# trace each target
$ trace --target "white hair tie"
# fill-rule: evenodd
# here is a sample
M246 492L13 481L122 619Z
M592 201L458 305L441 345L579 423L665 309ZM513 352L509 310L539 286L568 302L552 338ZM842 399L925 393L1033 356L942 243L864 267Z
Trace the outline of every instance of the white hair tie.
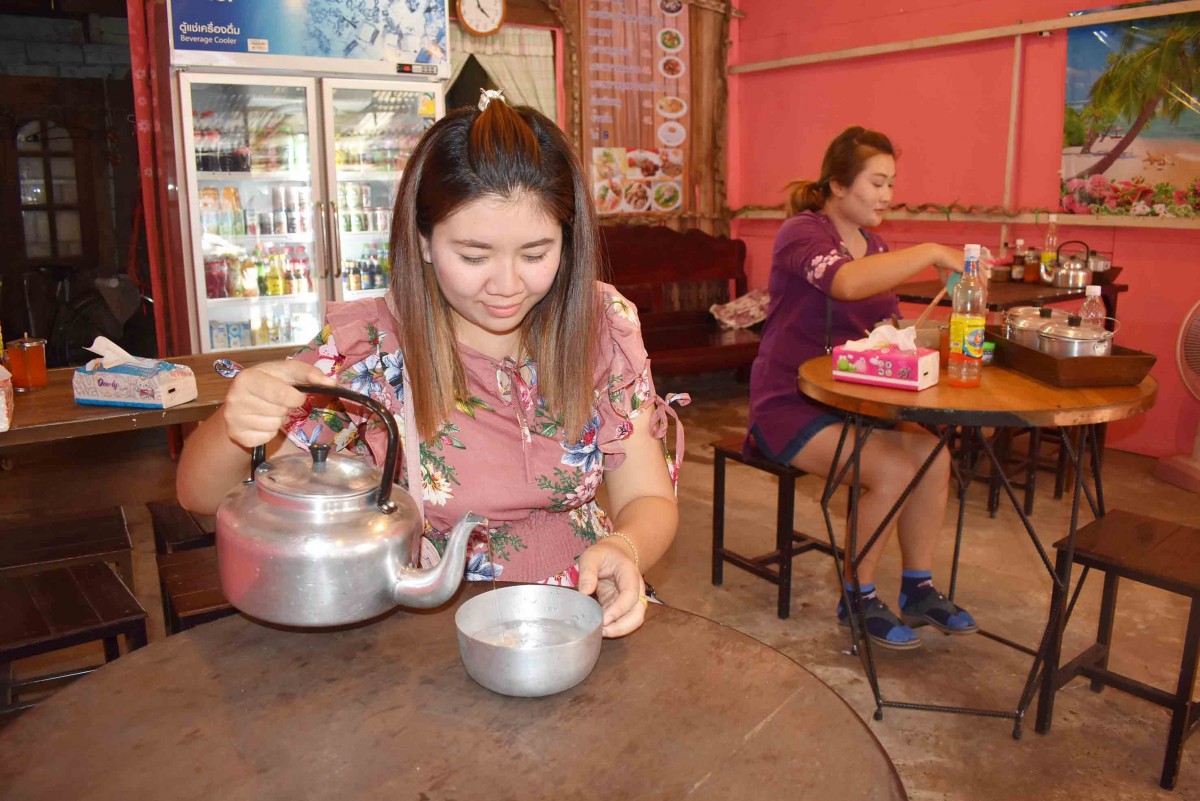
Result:
M478 110L482 112L486 109L492 100L498 100L506 102L501 90L481 89L481 96L478 103Z

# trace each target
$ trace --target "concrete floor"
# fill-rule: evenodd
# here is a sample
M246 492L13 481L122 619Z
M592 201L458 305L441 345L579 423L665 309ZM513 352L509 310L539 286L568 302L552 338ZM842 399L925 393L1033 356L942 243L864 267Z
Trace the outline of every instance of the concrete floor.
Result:
M680 484L681 528L673 549L648 577L668 603L745 632L798 661L844 697L868 724L892 757L913 801L1016 799L1200 799L1200 742L1186 750L1177 790L1172 794L1157 788L1169 720L1165 710L1109 689L1096 695L1079 679L1059 693L1053 731L1045 737L1032 732L1032 709L1022 741L1011 739L1011 721L889 709L880 723L872 721L873 699L857 658L845 654L846 637L833 620L838 588L830 559L814 552L795 562L792 618L776 618L776 587L728 565L723 586L711 586L711 442L746 430L746 387L717 374L673 383L693 393L693 404L681 411L689 444ZM149 613L151 642L164 637L149 518L144 502L172 494L174 470L162 432L150 431L131 436L107 436L9 452L15 468L0 474L0 492L6 511L50 506L120 504L125 508L134 542L138 596ZM958 598L987 629L1035 646L1048 608L1049 581L1014 512L1005 508L992 520L983 508L983 486L977 484L969 501ZM1000 708L1013 708L1028 669L1029 657L981 637L945 637L925 629L920 651L879 655L881 682L885 698ZM1179 597L1126 582L1121 587L1111 667L1152 684L1174 688L1188 605ZM1148 511L1165 519L1194 523L1197 496L1155 480L1152 459L1114 451L1106 454L1106 496L1109 506ZM774 479L747 468L732 465L728 479L727 543L746 554L768 551L774 538ZM1052 479L1044 473L1033 519L1046 547L1065 532L1071 503L1051 498ZM1094 631L1100 584L1093 576L1084 590L1067 635L1063 653L1076 653ZM819 479L805 479L797 493L797 527L820 533ZM892 605L899 586L898 553L893 544L886 555L878 584ZM946 514L937 570L943 589L948 582L954 515ZM17 664L18 676L38 672L64 661L61 656ZM99 660L99 646L73 649L70 659Z

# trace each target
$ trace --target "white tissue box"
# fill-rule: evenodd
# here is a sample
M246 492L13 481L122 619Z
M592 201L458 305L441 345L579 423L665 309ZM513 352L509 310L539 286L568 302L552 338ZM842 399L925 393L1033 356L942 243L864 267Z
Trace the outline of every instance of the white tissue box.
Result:
M106 368L100 359L95 359L75 371L73 378L73 389L76 402L87 405L127 406L160 409L170 408L193 400L199 395L193 371L189 367L151 359L135 359Z
M889 344L879 348L858 350L836 345L832 351L833 379L838 380L909 390L922 390L937 384L939 376L939 351L930 349L901 350Z

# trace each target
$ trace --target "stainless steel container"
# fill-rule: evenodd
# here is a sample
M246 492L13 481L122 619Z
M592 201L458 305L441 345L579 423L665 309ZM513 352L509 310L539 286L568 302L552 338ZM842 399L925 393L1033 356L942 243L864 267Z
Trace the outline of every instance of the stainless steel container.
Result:
M1106 356L1111 353L1112 341L1115 332L1091 325L1082 326L1080 317L1071 314L1066 323L1054 322L1045 325L1038 332L1038 348L1051 356L1062 358L1081 356Z
M222 500L216 516L217 553L222 590L231 604L246 615L280 625L324 627L368 620L399 605L428 609L446 602L462 581L466 544L472 530L487 520L468 512L453 529L441 562L433 568L419 569L422 522L419 510L407 492L391 496L399 446L399 432L390 412L376 400L343 388L300 384L295 387L303 392L338 396L367 407L378 416L389 434L383 471L356 459L330 454L328 446L313 446L310 454L285 455L266 463L261 446L255 449L251 478Z
M484 593L463 603L454 616L462 663L473 680L495 692L509 696L538 697L561 692L583 681L593 669L600 653L603 610L596 600L573 589L543 585L510 586Z
M1064 311L1046 307L1028 306L1010 308L1005 314L1005 338L1031 348L1039 349L1038 332L1040 328L1052 322L1066 322L1068 315Z
M1097 251L1093 251L1088 260L1088 266L1093 272L1093 274L1106 272L1112 267L1112 258L1111 253Z

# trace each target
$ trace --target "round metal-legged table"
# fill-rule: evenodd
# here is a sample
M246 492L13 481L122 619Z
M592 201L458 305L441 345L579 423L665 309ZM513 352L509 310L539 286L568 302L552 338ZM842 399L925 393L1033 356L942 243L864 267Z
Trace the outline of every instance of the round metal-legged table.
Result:
M1157 382L1148 376L1135 386L1060 388L1045 384L1019 372L999 367L985 367L980 388L958 388L947 385L944 375L937 386L917 392L833 380L830 356L810 359L800 367L798 385L803 394L845 413L845 421L821 500L831 545L835 543L829 503L836 489L849 475L850 495L846 553L853 555L850 565L854 586L859 587L857 565L895 518L903 504L955 432L961 430L965 441L976 443L998 477L1053 584L1050 614L1037 649L1032 649L990 633L984 635L1034 656L1020 699L1013 709L999 710L909 702L885 698L881 692L869 638L858 635L866 626L860 618L852 628L852 640L864 643L860 651L876 703L875 719L882 719L884 707L958 713L1014 719L1013 737L1020 738L1022 723L1048 656L1056 664L1070 579L1072 557L1081 499L1085 494L1095 517L1105 514L1098 426L1142 413L1152 407L1157 395ZM1078 447L1065 436L1062 441L1074 470L1075 483L1064 570L1055 570L982 428L1032 428L1080 426ZM862 449L879 424L910 422L924 426L938 437L937 444L878 528L860 541L857 520ZM973 475L952 462L960 493L950 595L953 599L964 520L966 489ZM1090 456L1094 488L1084 482L1084 469ZM844 465L841 458L849 447Z

